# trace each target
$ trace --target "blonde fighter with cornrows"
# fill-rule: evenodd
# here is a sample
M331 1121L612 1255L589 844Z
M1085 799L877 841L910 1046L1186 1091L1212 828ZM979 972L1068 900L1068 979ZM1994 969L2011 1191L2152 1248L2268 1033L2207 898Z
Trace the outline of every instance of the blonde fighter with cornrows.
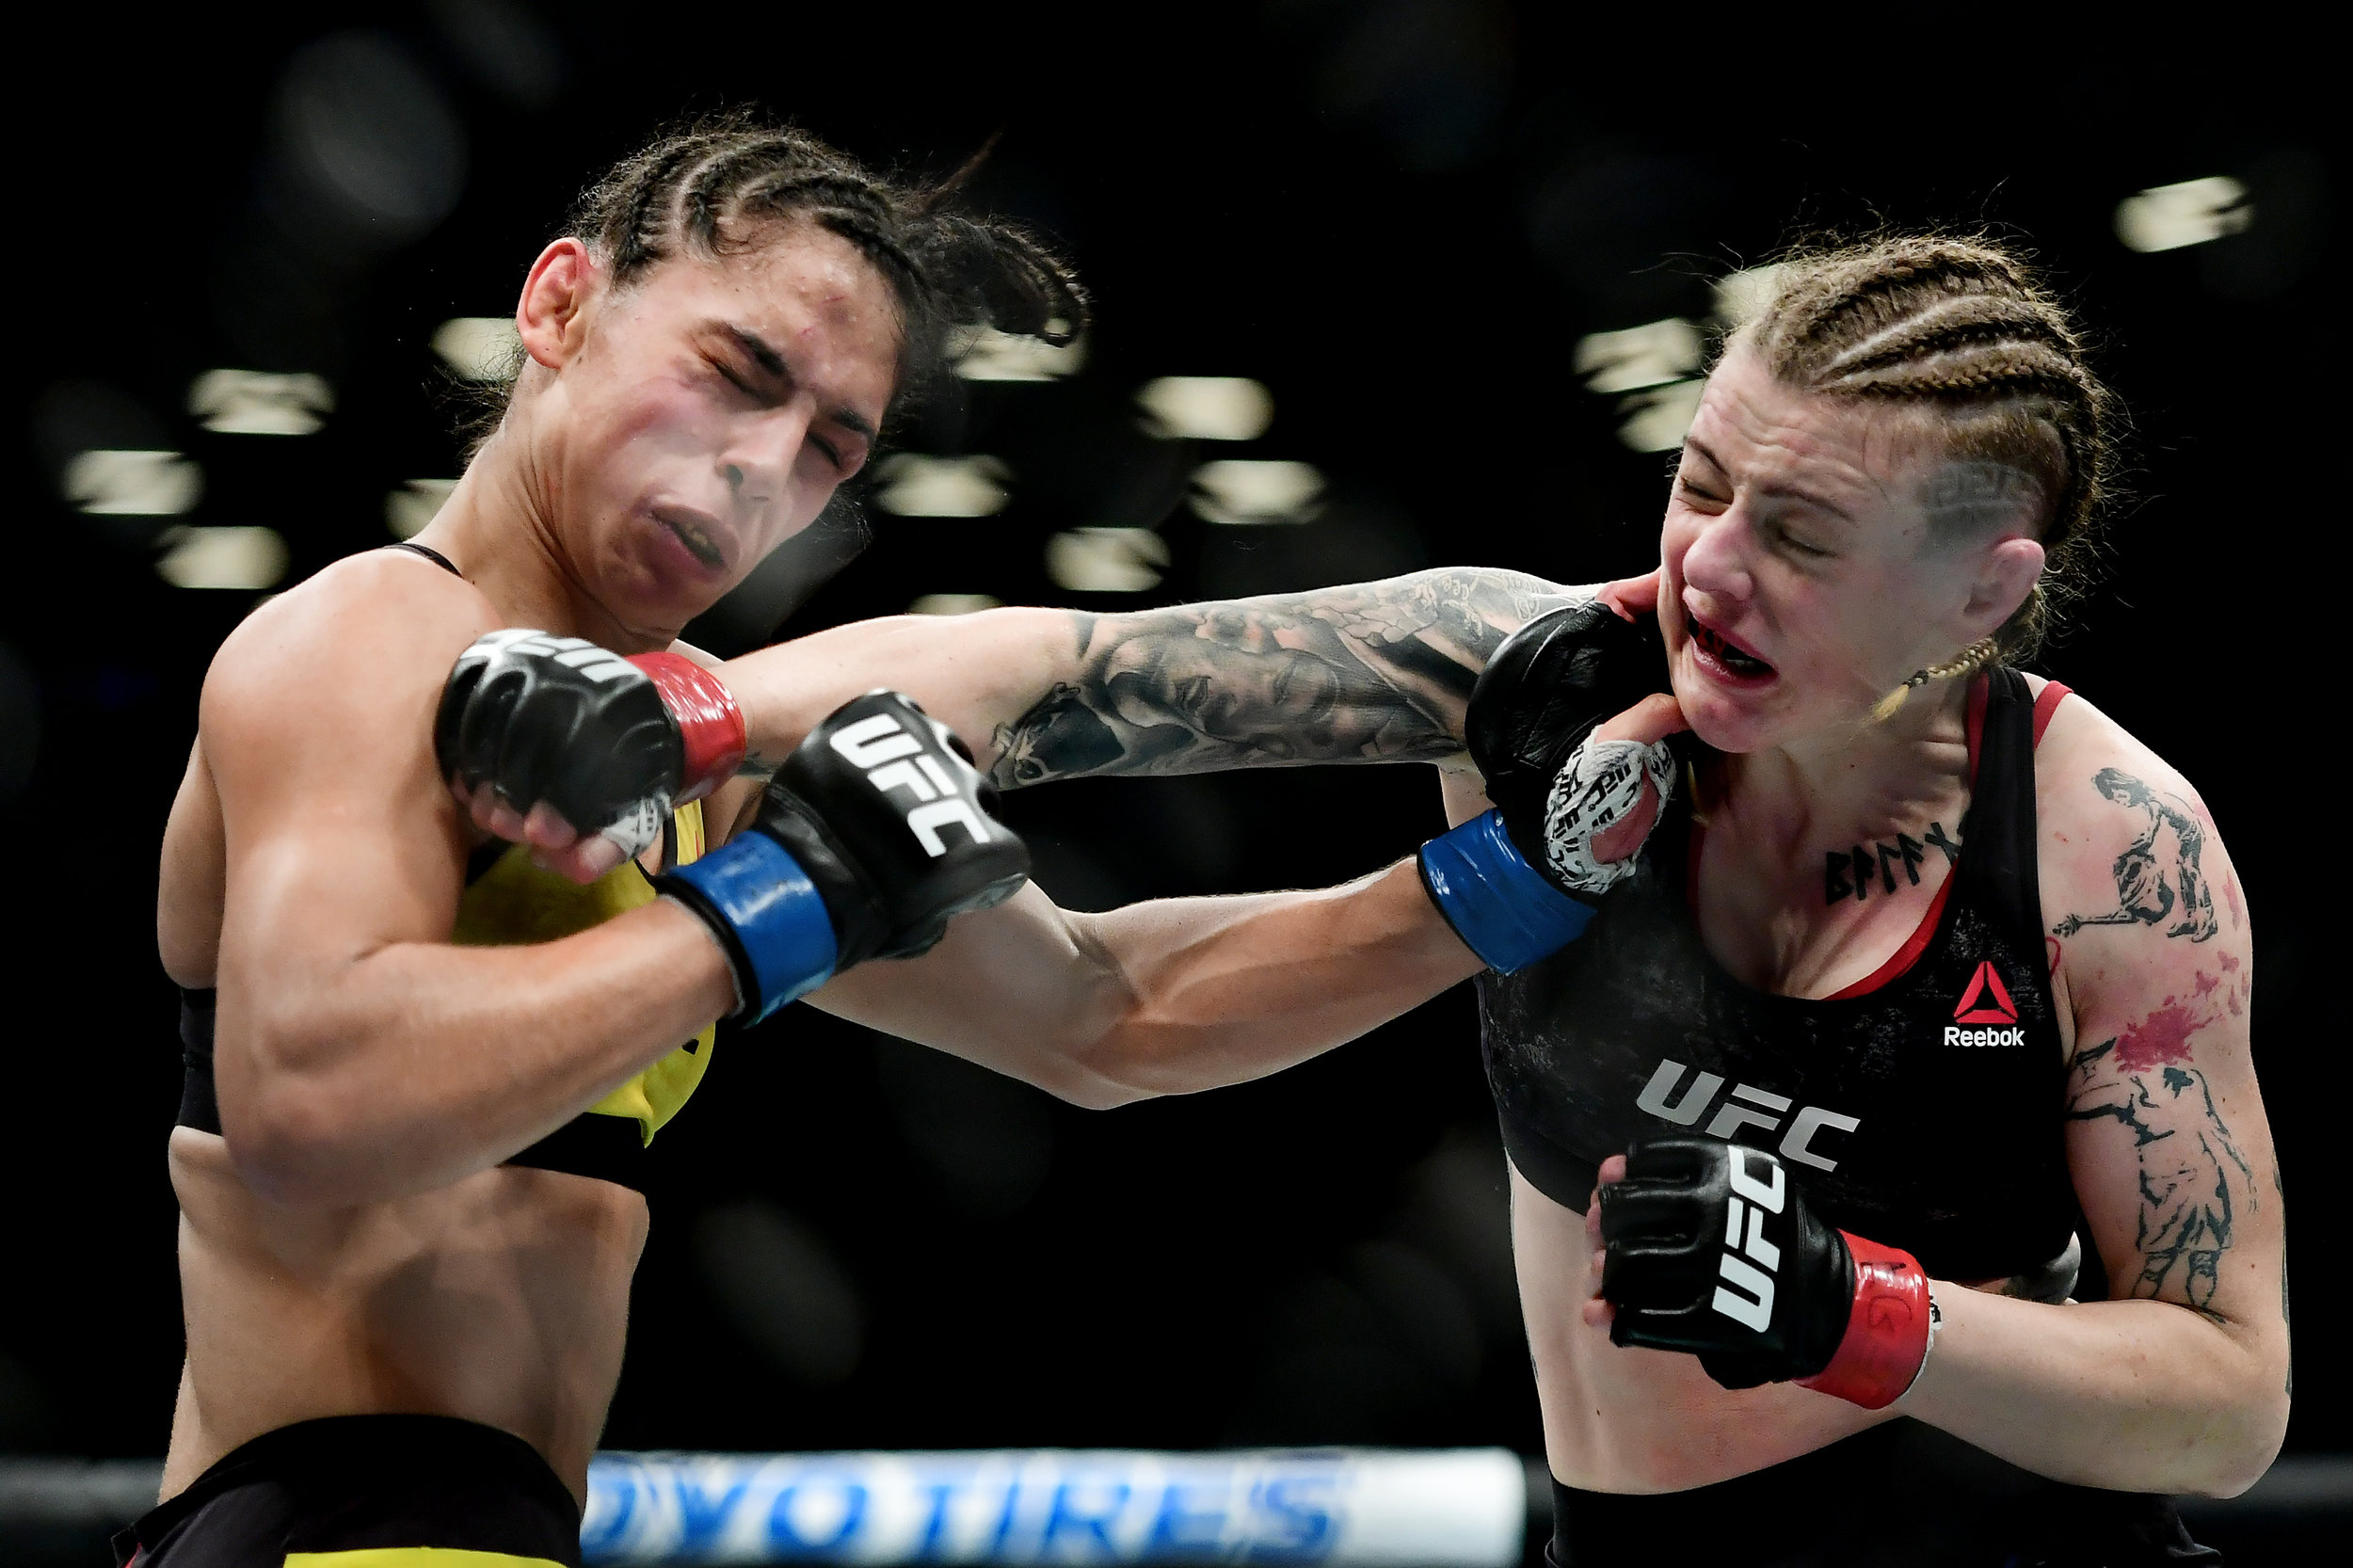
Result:
M1430 891L1480 956L1483 1047L1510 1155L1516 1259L1559 1506L1556 1561L2207 1562L2165 1496L2243 1491L2278 1450L2290 1400L2281 1191L2249 1049L2251 938L2245 897L2211 815L2183 775L2079 696L2017 669L2078 577L2099 512L2112 410L2064 313L2011 254L1977 240L1909 236L1794 257L1715 364L1672 484L1657 573L1588 590L1469 568L1304 594L1112 616L1023 609L857 624L751 655L722 671L761 751L776 753L840 697L878 680L905 688L968 737L1000 788L1090 775L1412 759L1440 763L1452 832L1422 856ZM977 979L974 1010L943 1030L861 969L830 992L906 1035L1001 1061L1027 1012ZM1500 868L1515 844L1580 911L1561 920ZM985 977L984 922L952 931L938 952ZM1585 744L1591 720L1611 712L1617 741ZM560 827L542 853L579 854Z

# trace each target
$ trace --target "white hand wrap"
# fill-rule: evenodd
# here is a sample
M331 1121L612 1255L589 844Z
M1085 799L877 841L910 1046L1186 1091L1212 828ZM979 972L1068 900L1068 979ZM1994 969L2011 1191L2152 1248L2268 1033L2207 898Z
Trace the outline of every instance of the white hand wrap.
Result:
M616 844L627 858L634 858L661 838L664 821L669 813L670 804L667 797L658 795L642 799L630 806L619 818L600 829L599 835Z
M1664 742L1646 744L1633 740L1588 739L1573 752L1551 786L1545 815L1545 846L1548 864L1561 883L1574 891L1598 896L1634 871L1638 856L1632 854L1609 863L1597 860L1593 850L1593 839L1628 818L1639 807L1645 778L1654 786L1662 810L1674 787L1676 770L1672 752Z

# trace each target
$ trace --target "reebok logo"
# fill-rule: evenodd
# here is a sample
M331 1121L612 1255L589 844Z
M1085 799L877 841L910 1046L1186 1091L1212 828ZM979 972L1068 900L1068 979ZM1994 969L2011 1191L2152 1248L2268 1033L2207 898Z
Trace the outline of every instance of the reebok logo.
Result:
M1746 1125L1784 1132L1778 1150L1784 1158L1824 1171L1835 1170L1838 1160L1812 1149L1812 1140L1825 1129L1850 1132L1858 1128L1860 1119L1814 1106L1795 1106L1792 1098L1742 1083L1734 1083L1704 1130L1708 1136L1729 1140ZM1637 1100L1638 1108L1681 1128L1696 1125L1726 1080L1720 1075L1692 1069L1669 1058L1661 1062ZM1687 1084L1683 1075L1693 1073Z
M2018 1011L2008 990L1990 960L1981 961L1954 1010L1956 1023L1944 1029L1944 1044L1949 1047L2004 1047L2024 1046L2024 1030L2018 1026ZM1988 1025L1996 1027L1964 1028L1961 1025Z

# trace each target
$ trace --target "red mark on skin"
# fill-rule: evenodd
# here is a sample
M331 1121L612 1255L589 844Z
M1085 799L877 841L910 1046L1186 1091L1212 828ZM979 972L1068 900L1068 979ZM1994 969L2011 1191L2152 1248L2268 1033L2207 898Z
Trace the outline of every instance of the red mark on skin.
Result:
M2226 1006L2229 1013L2234 1016L2244 1016L2244 1007L2238 994L2233 993L2226 997Z
M2220 984L2219 978L2201 971L2196 976L2194 984L2195 994L2199 996L2204 996L2215 990Z
M2227 872L2224 888L2227 902L2233 917L2233 923L2234 928L2244 924L2244 912L2234 872Z
M2226 973L2237 971L2242 966L2242 961L2234 955L2226 952L2219 955L2219 965Z
M2201 1020L2169 996L2165 1003L2136 1026L2126 1030L2118 1039L2114 1060L2121 1068L2132 1072L2143 1071L2165 1064L2185 1061L2189 1057L2188 1038Z
M2048 952L2047 968L2053 977L2057 976L2060 968L2062 956L2062 945L2057 937L2045 936Z

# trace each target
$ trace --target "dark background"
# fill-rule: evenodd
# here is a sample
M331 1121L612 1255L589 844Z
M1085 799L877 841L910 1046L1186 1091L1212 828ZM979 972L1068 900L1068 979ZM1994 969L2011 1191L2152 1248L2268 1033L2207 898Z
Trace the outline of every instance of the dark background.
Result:
M1979 221L2033 245L2094 332L2138 428L2107 579L2043 662L2188 773L2228 836L2260 927L2258 1056L2299 1226L2297 1449L2353 1449L2328 1172L2344 1093L2321 920L2337 901L2327 770L2302 756L2339 662L2334 351L2344 310L2326 97L2284 41L2089 44L1970 24L1922 38L1615 35L1549 7L1446 0L1086 8L529 6L323 7L284 24L178 9L52 12L48 45L17 53L6 460L10 590L0 654L0 785L30 839L14 881L0 1306L0 1451L152 1456L164 1447L181 1349L163 1144L178 1090L173 997L152 956L153 862L207 659L253 594L171 588L152 571L158 520L84 516L59 496L60 465L81 446L166 446L200 463L208 488L190 521L276 527L301 575L385 539L384 495L411 478L456 475L461 399L427 345L445 317L502 314L574 190L680 110L758 101L873 161L945 170L1000 130L979 196L1061 237L1101 301L1084 373L1056 384L960 384L904 435L912 451L1001 456L1015 499L992 519L873 519L874 545L792 616L787 633L901 609L933 591L1114 609L1479 562L1584 582L1653 564L1665 460L1619 441L1617 400L1585 391L1570 363L1580 335L1709 311L1707 280L1815 224ZM724 1048L707 1088L657 1145L653 1227L608 1446L760 1448L1341 1442L1540 1447L1468 993L1464 989L1330 1057L1261 1084L1096 1114L799 1008ZM1155 894L1320 884L1375 868L1441 824L1427 771L1399 768L1061 786L1013 799L1050 891L1087 907ZM321 39L378 72L348 85L348 122L381 142L397 217L340 229L305 220L288 193L288 75ZM1253 376L1273 389L1275 422L1250 446L1193 453L1136 431L1134 389L1168 374ZM1318 520L1283 529L1212 528L1183 505L1190 462L1234 455L1312 461L1333 486ZM338 402L319 434L295 439L208 433L184 411L191 378L216 365L324 375ZM2168 254L2127 250L2111 216L2135 190L2214 173L2247 183L2258 216L2246 233ZM1046 538L1083 525L1160 526L1173 566L1148 595L1074 596L1044 573Z

